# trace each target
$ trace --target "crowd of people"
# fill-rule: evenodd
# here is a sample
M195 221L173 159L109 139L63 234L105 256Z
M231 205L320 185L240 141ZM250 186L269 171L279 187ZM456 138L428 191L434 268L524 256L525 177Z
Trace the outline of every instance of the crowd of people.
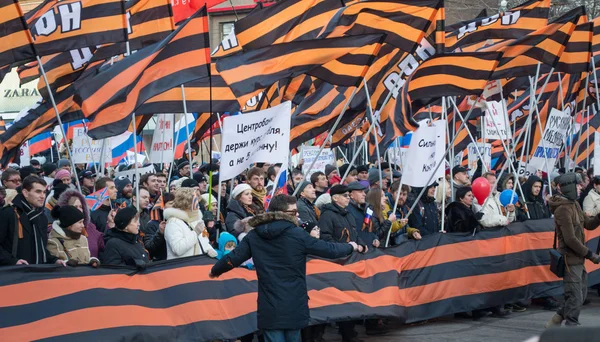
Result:
M457 166L447 171L447 175L425 188L412 188L402 183L400 169L383 161L378 165L330 165L308 177L302 172L302 163L290 172L284 195L272 197L281 165L258 163L231 181L219 182L219 160L197 166L184 159L176 161L171 175L157 164L156 171L141 175L138 185L119 173L128 167L121 165L107 175L99 175L94 167L73 169L69 160L62 159L55 163L41 164L33 159L31 165L19 168L14 164L1 173L2 190L0 216L0 265L57 264L74 267L80 264L133 266L143 270L150 262L200 255L219 259L210 276L217 276L237 266L257 271L259 278L259 328L274 333L267 340L275 341L308 325L308 312L305 277L305 257L309 254L330 258L343 257L353 252L364 253L441 233L475 233L480 230L506 226L513 222L555 217L559 250L566 258L569 269L565 277L565 303L561 305L551 297L538 299L547 310L558 310L549 325L578 324L579 310L585 301L585 277L584 258L600 263L600 256L585 247L583 228L593 229L600 225L600 177L592 177L594 171L578 168L574 172L549 176L541 173L517 180L512 174L488 172L481 174L493 186L488 198L480 204L474 197L468 168ZM505 305L456 315L476 319L488 315L503 317L514 311L525 311L530 303L506 303ZM385 319L370 319L365 322L367 334L383 334L387 332ZM517 203L502 206L500 192L518 187L522 194ZM338 322L343 341L356 341L355 322ZM304 328L302 339L308 341L323 341L324 326ZM270 267L282 249L287 250L290 268ZM86 196L105 188L105 198L92 209ZM271 284L287 281L287 293ZM241 341L252 341L253 334L241 337ZM283 297L288 306L283 309L279 305ZM277 245L267 242L279 238ZM551 186L554 196L548 195Z

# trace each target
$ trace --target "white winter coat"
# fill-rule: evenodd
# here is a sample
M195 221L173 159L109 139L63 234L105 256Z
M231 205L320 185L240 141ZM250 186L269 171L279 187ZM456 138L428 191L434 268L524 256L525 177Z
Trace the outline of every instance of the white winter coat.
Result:
M164 216L167 223L164 234L167 247L167 260L196 255L207 254L212 257L216 256L216 252L209 243L208 237L203 236L203 234L197 235L193 229L202 219L201 215L195 218L191 218L187 212L174 208L168 208L164 210Z
M593 216L600 214L600 194L594 189L592 189L585 198L583 204L583 211L586 213L590 213L592 217Z
M500 194L498 192L497 194L490 196L485 202L483 206L480 211L483 213L483 216L479 222L484 228L488 228L501 226L505 226L507 217L502 214L502 205L499 199ZM508 213L508 218L509 222L514 222L515 218L515 211Z

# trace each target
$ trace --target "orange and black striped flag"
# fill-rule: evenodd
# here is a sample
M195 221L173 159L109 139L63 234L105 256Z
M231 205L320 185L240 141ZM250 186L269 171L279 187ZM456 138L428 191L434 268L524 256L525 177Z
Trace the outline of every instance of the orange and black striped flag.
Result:
M578 24L574 29L556 66L556 71L572 74L587 72L590 68L590 59L592 55L592 47L593 23L589 22Z
M17 72L19 76L20 82L20 86L35 80L39 78L38 65L37 60L21 65L17 67Z
M234 56L224 58L217 61L217 69L238 99L241 105L251 98L279 80L304 74L321 77L329 83L336 84L350 80L353 84L347 86L355 85L356 78L362 78L379 50L384 35L363 35L346 37L295 42L278 44L245 52ZM320 67L334 60L340 60L327 66ZM343 75L350 75L355 77L347 78Z
M298 106L304 99L315 91L320 85L322 81L314 77L307 75L303 74L293 78L289 80L283 88L283 96L285 100L291 101Z
M471 51L468 47L472 45L485 42L489 40L496 42L508 39L518 39L547 25L550 5L551 0L530 0L503 13L480 19L469 22L462 26L446 33L446 52Z
M585 10L583 6L574 9L570 11L546 26L517 40L509 40L498 43L480 50L488 52L494 51L504 53L498 66L490 79L497 79L513 77L535 75L537 70L538 63L542 63L551 67L555 67L564 51L569 38L573 32L580 17L585 14Z
M207 12L205 6L181 25L170 35L160 42L139 51L116 63L87 82L78 89L75 99L90 122L88 128L90 137L97 139L108 137L108 126L118 125L109 129L113 132L119 127L123 132L130 121L130 115L146 101L155 96L178 86L210 75L210 57L208 31Z
M0 0L0 30L1 34L0 39L0 67L6 66L16 62L29 61L36 58L36 52L34 48L32 37L28 29L20 6L17 0Z
M494 70L498 64L501 54L496 52L488 52L484 53L459 53L434 56L421 64L411 76L406 84L411 101L413 112L443 96L450 96L481 95Z
M419 43L438 16L438 10L443 8L443 1L439 0L365 0L353 4L342 9L333 17L319 37L329 37L327 38L364 34L387 34L385 42L407 52L412 52Z
M171 8L170 1L166 0L130 0L125 3L126 16L128 21L127 28L127 39L130 51L135 51L158 42L166 37L175 30L175 25ZM126 42L121 42L104 46L98 49L91 61L109 58L127 52Z
M251 50L271 45L295 41L315 39L323 27L343 4L343 0L286 0L254 12L235 22L235 35L239 43L244 50Z
M592 22L594 27L593 29L592 46L593 55L595 56L599 54L600 54L600 17L596 17Z
M6 125L4 120L1 116L0 118L0 134L4 134L2 133L6 132Z
M60 91L78 79L86 69L92 56L97 49L93 47L91 48L85 47L67 51L57 54L48 56L44 56L40 58L50 86L53 92ZM38 92L46 99L48 95L45 81L43 77L40 77L38 83Z
M37 52L40 56L67 51L83 47L95 46L108 43L123 42L127 40L127 26L124 8L124 2L120 0L54 0L46 2L28 21L29 26Z
M212 99L212 112L235 112L240 110L239 103L227 85L217 72L214 63L211 63L211 77L206 77L189 82L184 85L187 110L190 112L200 113L209 112ZM176 87L157 95L149 99L136 110L136 114L173 113L183 112L182 95L181 87Z

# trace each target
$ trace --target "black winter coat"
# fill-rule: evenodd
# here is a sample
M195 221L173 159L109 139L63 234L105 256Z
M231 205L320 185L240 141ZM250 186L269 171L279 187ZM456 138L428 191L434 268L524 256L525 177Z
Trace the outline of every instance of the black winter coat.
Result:
M297 226L294 218L279 212L274 212L258 215L250 220L249 224L254 227L235 249L220 260L213 266L211 273L218 276L240 265L245 261L252 257L258 278L258 305L257 316L259 329L277 330L282 329L300 329L308 325L309 317L308 299L306 280L306 256L310 254L326 258L338 258L346 256L353 252L352 246L348 244L330 243L313 238Z
M351 199L349 204L346 208L347 211L351 214L355 221L355 227L359 235L362 230L364 221L365 219L365 215L366 205L360 205L355 202ZM373 242L368 240L363 240L366 242Z
M346 243L351 241L356 242L359 244L368 245L362 239L358 237L358 231L356 227L356 221L354 216L349 213L347 209L340 207L334 203L328 203L322 207L321 214L318 225L320 229L320 233L321 239L325 241Z
M13 200L13 205L0 209L0 265L15 265L19 259L25 260L30 264L51 264L56 262L57 258L48 252L47 245L48 240L47 219L42 208L33 209L26 201L22 195L18 194ZM17 217L15 210L18 214L22 228L23 238L18 238L18 225L16 221ZM13 256L13 243L16 237L17 244L16 252ZM28 217L32 217L31 221Z
M466 206L460 202L456 201L451 203L447 206L445 211L446 215L445 229L447 233L460 232L472 232L476 229L482 229L479 223L475 213L473 213L472 209Z
M107 226L108 216L111 210L111 207L107 205L102 205L95 210L96 211L91 211L90 216L92 222L96 227L99 232L103 233L107 230Z
M416 207L408 218L408 225L413 228L419 229L421 236L431 235L440 231L440 220L437 205L435 202L435 198L424 196L419 201ZM408 206L412 206L412 204Z
M535 198L532 194L532 188L535 183L539 183L543 185L542 180L536 176L530 176L522 187L524 198L521 202L525 202L517 204L516 219L519 221L525 221L529 219L535 220L540 219L550 218L551 214L549 209L544 202L542 195L542 190ZM526 213L524 204L526 204L529 212L529 217Z
M142 267L149 262L148 252L144 248L142 244L138 242L137 235L132 234L121 231L115 228L107 230L104 234L105 248L102 263L109 265L131 266Z
M160 222L153 220L148 222L143 232L144 232L143 242L145 248L148 252L153 261L166 260L167 258L167 250L166 241L163 234L160 233Z
M304 223L312 222L316 224L318 221L317 213L314 204L303 198L299 198L297 202L298 212L300 220Z
M387 237L388 232L392 225L391 221L385 219L381 223L377 214L374 212L371 219L370 237L380 240L384 244ZM363 227L362 230L363 234L369 231L368 227ZM366 242L372 243L372 240Z
M228 232L236 237L238 236L240 232L236 232L234 227L236 222L252 215L245 210L242 205L238 200L232 199L229 203L227 209L227 215L225 221L227 232Z

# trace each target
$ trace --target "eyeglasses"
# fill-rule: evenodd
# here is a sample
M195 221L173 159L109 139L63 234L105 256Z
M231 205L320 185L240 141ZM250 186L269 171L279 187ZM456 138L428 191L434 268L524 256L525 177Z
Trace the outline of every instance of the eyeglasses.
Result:
M351 196L347 193L343 194L340 195L346 198L349 198Z
M289 211L284 211L284 212L295 216L296 214L297 216L298 210L287 210Z

